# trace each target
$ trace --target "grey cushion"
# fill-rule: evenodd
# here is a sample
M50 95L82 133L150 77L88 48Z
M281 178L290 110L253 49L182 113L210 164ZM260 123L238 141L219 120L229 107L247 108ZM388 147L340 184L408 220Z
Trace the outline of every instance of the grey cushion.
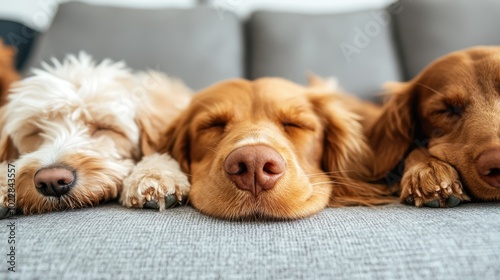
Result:
M42 36L30 65L39 65L40 60L46 60L52 57L61 58L67 54L84 50L93 55L96 59L111 58L115 60L125 60L128 66L140 70L148 68L159 70L183 79L192 88L199 89L223 79L243 76L243 55L241 27L238 19L226 12L223 22L219 18L215 10L204 8L182 9L151 9L145 10L97 6L80 3L67 3L61 5L49 30Z
M384 82L397 80L401 78L390 26L386 21L380 19L378 15L384 11L367 11L354 13L323 15L304 15L288 13L270 12L256 12L249 21L249 58L248 71L251 78L266 76L280 76L301 83L306 83L306 71L308 70L323 76L336 76L340 82L341 86L351 92L364 97L370 97L377 93Z
M74 279L304 279L498 279L500 272L500 209L497 204L470 204L451 209L422 209L401 205L393 205L372 208L362 207L327 209L314 216L302 220L279 222L230 222L207 217L188 207L173 209L160 213L150 210L137 210L125 209L115 203L93 208L21 217L17 219L16 239L17 273L6 272L7 220L1 220L0 235L3 239L1 279Z
M415 76L427 65L435 59L452 51L478 45L500 45L500 35L499 31L500 23L500 0L442 0L438 1L432 0L424 0L416 1L404 0L399 3L401 13L396 13L396 22L400 41L401 50L407 79Z

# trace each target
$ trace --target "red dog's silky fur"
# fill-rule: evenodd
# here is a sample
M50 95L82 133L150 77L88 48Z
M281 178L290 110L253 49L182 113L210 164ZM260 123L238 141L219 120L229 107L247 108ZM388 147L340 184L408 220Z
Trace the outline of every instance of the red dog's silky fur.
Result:
M370 132L370 138L377 158L375 173L377 177L387 176L388 172L397 166L399 161L405 157L405 166L401 182L401 200L420 206L447 207L471 199L481 201L500 201L500 47L476 47L449 54L431 64L411 81L395 86L380 118Z
M8 92L9 88L11 84L15 81L19 80L20 78L19 74L16 72L14 62L15 64L15 52L13 48L4 44L0 38L0 106L5 105Z
M369 205L389 202L387 187L368 184L360 180L371 175L370 165L373 155L366 141L357 115L347 110L341 96L316 88L306 88L279 78L264 78L253 81L239 79L219 83L195 95L191 104L170 129L168 139L172 139L164 148L181 164L183 171L190 174L192 187L189 196L191 204L202 212L215 217L230 219L267 218L301 218L317 212L326 206Z

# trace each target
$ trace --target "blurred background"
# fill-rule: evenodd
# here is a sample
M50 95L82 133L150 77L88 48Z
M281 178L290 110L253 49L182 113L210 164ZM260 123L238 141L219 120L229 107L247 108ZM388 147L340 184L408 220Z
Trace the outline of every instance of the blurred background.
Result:
M29 75L30 69L53 57L61 60L66 54L86 51L98 60L109 58L123 60L134 70L155 69L183 79L193 89L198 90L220 80L237 77L256 78L264 76L281 76L305 85L307 73L313 72L323 76L335 76L346 90L366 98L374 98L385 82L411 79L429 63L438 57L452 51L477 45L500 45L500 36L497 30L500 26L500 0L349 0L311 0L307 1L265 0L98 0L72 1L44 0L3 0L0 5L0 37L17 51L16 67L24 75Z
M52 21L53 17L56 12L59 3L78 2L104 6L111 6L137 8L151 9L160 8L190 8L200 5L210 6L214 8L221 8L236 14L240 17L244 18L249 16L253 12L259 10L267 10L297 12L318 13L333 13L378 8L382 8L397 0L326 0L293 1L285 0L82 0L78 1L66 0L3 0L0 12L1 19L8 19L21 22L26 25L39 31L43 31L47 29Z

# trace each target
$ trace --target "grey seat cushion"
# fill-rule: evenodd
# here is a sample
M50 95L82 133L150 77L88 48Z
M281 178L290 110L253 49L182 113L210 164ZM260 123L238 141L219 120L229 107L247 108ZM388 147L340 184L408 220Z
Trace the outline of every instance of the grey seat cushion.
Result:
M479 1L471 0L424 0L416 1L404 0L399 3L401 12L396 14L395 21L400 42L402 57L405 68L406 77L409 79L415 76L427 65L439 57L453 51L478 45L500 45L500 35L499 31L500 23L500 0L483 0Z
M275 12L258 12L253 15L248 25L249 37L248 69L250 78L256 78L264 76L280 76L304 84L306 83L306 71L308 70L323 76L336 76L340 82L341 86L352 93L369 98L379 91L383 82L400 80L400 71L390 25L379 17L382 11L367 11L354 13L323 15L305 15Z
M148 68L162 71L182 79L192 88L200 89L220 80L243 76L243 55L241 26L237 18L227 13L223 21L219 19L215 10L204 8L180 9L133 9L97 6L74 2L60 5L59 9L49 30L41 38L29 65L39 65L40 61L55 57L60 59L68 53L75 53L81 50L85 50L97 59L110 58L114 60L125 60L128 66L140 70Z
M327 209L309 218L294 221L274 222L233 222L214 219L201 214L190 207L172 209L161 213L150 210L130 210L113 203L94 208L19 217L16 221L17 273L1 270L0 278L27 279L96 279L358 279L494 279L500 276L500 209L497 204L467 204L453 209L419 209L399 204L373 208L358 207ZM7 220L3 220L0 235L5 238L4 249L8 235Z

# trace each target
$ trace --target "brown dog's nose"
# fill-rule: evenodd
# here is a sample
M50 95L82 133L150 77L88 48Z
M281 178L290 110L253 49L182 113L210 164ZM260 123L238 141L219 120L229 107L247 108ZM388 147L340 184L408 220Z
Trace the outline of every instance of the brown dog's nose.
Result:
M58 197L63 195L67 193L75 183L75 171L67 167L46 167L48 168L43 168L37 171L34 177L34 181L37 191L46 196L54 196Z
M259 195L260 191L272 189L275 185L277 181L284 173L286 164L281 156L273 149L266 146L256 145L254 146L246 146L235 149L225 158L224 167L225 171L232 182L234 182L239 189L249 191L255 196Z
M479 156L476 165L479 174L482 178L484 180L490 185L494 187L500 187L500 148L494 148L496 149L491 149L484 152Z

